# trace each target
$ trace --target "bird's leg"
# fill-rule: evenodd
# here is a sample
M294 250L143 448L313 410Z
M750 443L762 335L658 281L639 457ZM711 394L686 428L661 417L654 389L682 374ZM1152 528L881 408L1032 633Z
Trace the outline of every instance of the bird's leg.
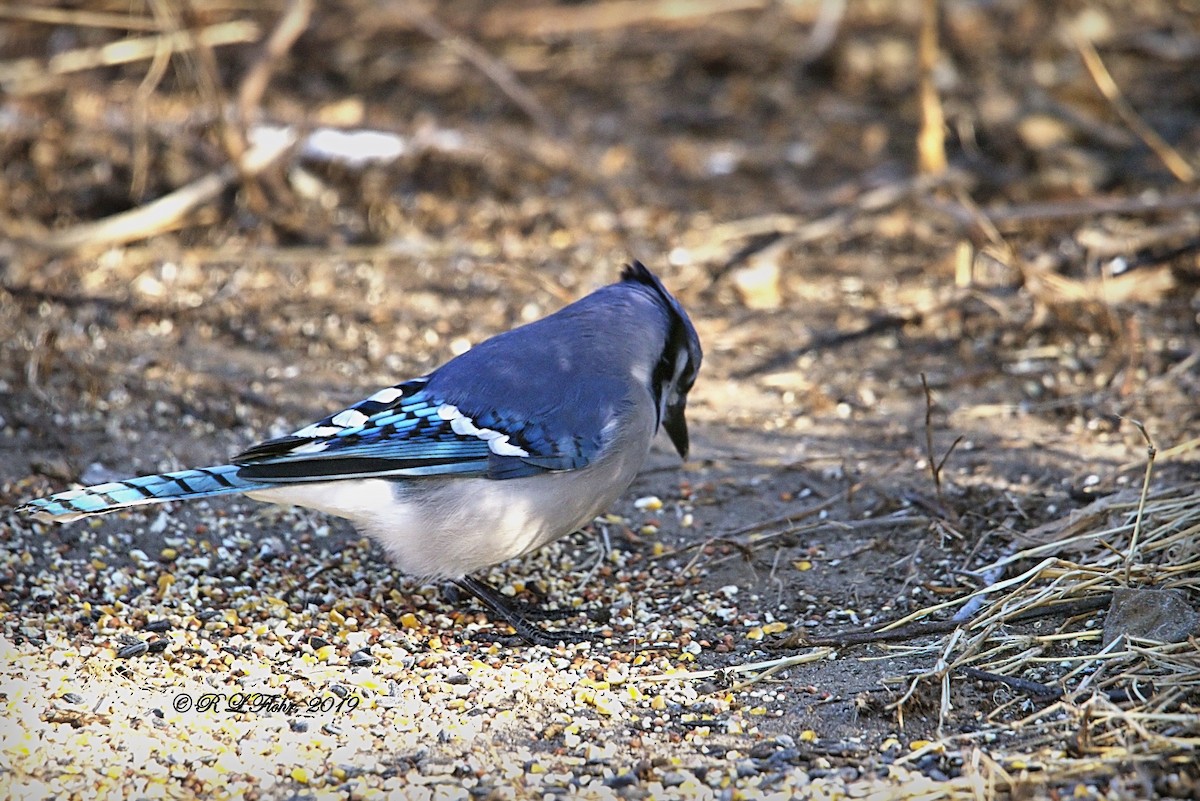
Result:
M533 645L554 646L561 642L578 642L586 640L586 636L578 633L549 633L533 625L523 616L509 605L506 599L484 582L469 575L453 580L454 584L467 592L481 602L490 613L508 623L523 640Z

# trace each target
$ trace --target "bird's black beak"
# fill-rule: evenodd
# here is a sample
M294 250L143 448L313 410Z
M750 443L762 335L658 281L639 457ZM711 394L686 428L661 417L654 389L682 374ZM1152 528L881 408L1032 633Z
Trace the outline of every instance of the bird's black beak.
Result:
M682 458L686 459L689 451L689 438L687 424L685 417L685 404L682 402L676 405L667 406L663 421L663 425L676 449Z

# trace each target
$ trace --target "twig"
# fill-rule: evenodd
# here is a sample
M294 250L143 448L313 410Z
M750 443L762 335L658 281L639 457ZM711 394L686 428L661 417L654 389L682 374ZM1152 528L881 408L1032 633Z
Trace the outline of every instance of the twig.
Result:
M1195 437L1166 449L1156 455L1167 460L1196 449L1200 446L1200 437ZM1121 468L1125 469L1127 465L1122 465Z
M250 21L237 20L206 27L194 33L178 31L163 35L127 38L100 47L67 51L51 58L47 64L37 59L21 59L0 64L0 86L5 92L16 95L27 95L52 89L59 85L59 79L68 74L106 66L111 66L152 59L164 47L174 53L190 52L198 46L213 47L256 41L260 32L258 26Z
M845 15L847 0L821 0L817 17L807 39L800 48L800 59L802 63L811 64L820 59L832 46Z
M939 730L943 724L945 715L948 710L949 678L949 655L963 634L962 629L958 628L954 630L942 648L933 668L914 677L910 683L908 689L899 699L887 705L886 709L895 711L899 728L904 729L904 720L903 711L905 703L914 695L921 681L931 676L940 676L943 691L939 711Z
M86 248L100 249L148 237L175 226L197 207L215 198L239 177L239 169L232 165L226 166L146 205L99 220L52 232L44 239L33 244L53 252L63 252ZM284 136L253 146L242 160L241 173L255 175L283 157L296 142L296 136L290 132Z
M532 92L522 83L508 66L474 42L451 30L437 19L421 9L412 1L404 5L404 12L413 25L422 32L477 69L490 80L540 128L550 136L557 136L559 126L554 118Z
M943 470L947 461L960 442L963 440L965 435L959 434L951 444L941 459L937 464L936 470L939 475Z
M965 621L942 620L928 623L917 623L889 630L883 628L872 631L852 631L838 633L824 637L806 637L802 632L796 632L780 642L776 647L780 648L807 647L830 647L839 649L860 645L914 639L931 635L943 634L968 625ZM1009 624L1017 623L1059 615L1072 616L1108 607L1111 602L1111 593L1106 593L1096 597L1049 605L1023 611L1005 620Z
M193 76L204 102L210 107L217 122L216 132L219 143L226 153L228 160L238 171L238 179L247 205L257 216L264 217L268 214L269 206L264 192L253 174L243 171L242 166L248 146L245 120L231 117L227 94L225 90L215 52L210 46L198 42L196 47L186 55L193 71ZM195 5L198 0L183 0L181 6L188 20L198 19L200 15Z
M1085 676L1076 688L1076 693L1084 691L1093 682L1098 682L1113 663L1106 659L1092 672ZM1116 637L1101 649L1095 656L1100 657L1107 656L1127 642L1128 638L1124 637ZM1063 687L1078 674L1088 669L1092 660L1079 662L1080 664L1060 678L1060 683Z
M913 524L916 530L925 528L930 521L927 515L912 515L900 518L870 518L846 522L833 520L817 521L802 525L790 526L750 537L746 546L752 550L760 548L777 539L802 534L814 534L818 532L828 532L836 534L854 531L864 531L871 528L884 527L891 528L907 524ZM847 560L861 552L878 547L878 537L854 550L833 558ZM716 566L734 558L733 553L713 558L710 564Z
M261 102L262 97L277 66L307 26L312 12L313 0L291 0L254 63L243 78L238 94L238 113L243 126L249 125L254 112Z
M484 18L482 28L486 36L501 38L512 36L547 37L599 32L655 23L677 23L724 13L761 9L770 5L769 0L689 0L683 3L676 0L606 0L608 1L575 5L547 4L518 9L507 7L495 9Z
M1124 574L1124 581L1128 585L1130 578L1130 572L1132 563L1135 558L1141 532L1144 511L1157 450L1144 425L1138 420L1129 420L1135 425L1145 440L1147 447L1147 459L1142 487L1129 546L1125 557Z
M1148 264L1161 263L1200 248L1200 220L1190 215L1161 225L1141 228L1135 232L1124 231L1119 234L1095 228L1085 228L1076 234L1076 241L1087 250L1090 258L1102 260L1121 256L1126 262L1125 270Z
M651 682L659 682L704 679L743 673L755 673L761 671L775 672L796 665L819 661L826 658L832 653L831 649L819 648L808 653L785 658L749 663L718 669L658 674L634 677L634 681Z
M936 466L936 461L933 451L932 428L932 411L933 405L932 394L928 384L926 374L921 371L920 376L925 398L925 414L924 421L927 461L935 486L935 491L939 504L943 504L943 499L939 471Z
M918 48L920 77L919 88L921 115L921 125L917 142L919 172L926 175L941 174L948 166L945 150L945 117L933 77L939 53L938 38L938 0L922 0L922 17Z
M149 100L166 73L171 61L171 49L161 45L157 50L137 90L131 116L133 121L130 188L130 197L139 200L143 199L149 174L150 155L149 122ZM164 0L153 0L148 4L162 33L179 33L180 29L172 5Z
M155 31L159 28L155 21L142 16L72 9L42 8L26 4L15 6L0 6L0 19L13 19L53 25L65 25L79 27L110 28L128 31Z
M953 442L940 461L935 458L933 448L932 419L933 400L931 390L927 382L926 374L922 372L920 376L926 402L925 415L925 432L927 459L932 477L935 485L935 491L939 507L946 509L942 490L941 473L945 463L963 438L960 434Z
M980 210L996 228L1016 228L1032 222L1048 222L1093 217L1106 214L1143 214L1190 209L1200 207L1200 192L1191 192L1183 194L1143 197L1097 197L1074 201L1060 201L986 208ZM976 216L960 204L927 197L921 199L928 208L949 215L966 227L976 224Z
M990 672L967 666L958 667L958 672L967 677L990 682L1000 683L1041 700L1059 700L1063 695L1063 691L1037 682Z
M955 187L955 196L961 206L969 216L972 224L983 234L993 247L999 252L997 258L1004 263L1011 264L1016 260L1013 248L1004 238L988 214L983 211L963 187Z
M679 572L680 576L690 574L695 567L705 555L704 549L711 545L719 543L727 544L740 552L744 561L750 568L757 582L757 572L753 564L753 549L745 544L718 536L706 540L702 543L698 543L701 547L686 565Z
M1097 87L1125 123L1155 154L1178 180L1185 183L1194 182L1197 173L1190 164L1148 124L1140 116L1124 96L1091 41L1084 35L1076 33L1075 44L1086 67Z
M1039 701L1054 702L1070 696L1079 696L1079 690L1069 694L1065 690L1017 677L990 672L967 666L960 666L957 671L962 675L982 681L999 683L1024 693ZM1130 702L1135 696L1144 701L1143 693L1136 692L1139 688L1134 687L1134 691L1125 688L1109 689L1094 691L1114 703ZM1153 685L1151 685L1149 694L1153 694Z

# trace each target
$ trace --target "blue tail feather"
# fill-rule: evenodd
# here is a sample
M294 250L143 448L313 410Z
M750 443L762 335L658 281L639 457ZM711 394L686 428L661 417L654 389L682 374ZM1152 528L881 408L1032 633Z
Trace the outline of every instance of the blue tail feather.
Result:
M176 500L242 493L267 487L263 483L242 479L237 475L240 468L235 465L220 465L142 477L138 477L67 491L26 503L18 509L33 514L41 519L64 522L125 507Z

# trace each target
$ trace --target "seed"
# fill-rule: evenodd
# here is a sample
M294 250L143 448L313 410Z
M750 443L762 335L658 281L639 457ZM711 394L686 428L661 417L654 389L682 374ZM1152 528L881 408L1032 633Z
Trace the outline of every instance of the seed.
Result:
M127 659L143 655L149 650L149 646L147 642L139 640L139 641L126 645L117 651L117 658Z

